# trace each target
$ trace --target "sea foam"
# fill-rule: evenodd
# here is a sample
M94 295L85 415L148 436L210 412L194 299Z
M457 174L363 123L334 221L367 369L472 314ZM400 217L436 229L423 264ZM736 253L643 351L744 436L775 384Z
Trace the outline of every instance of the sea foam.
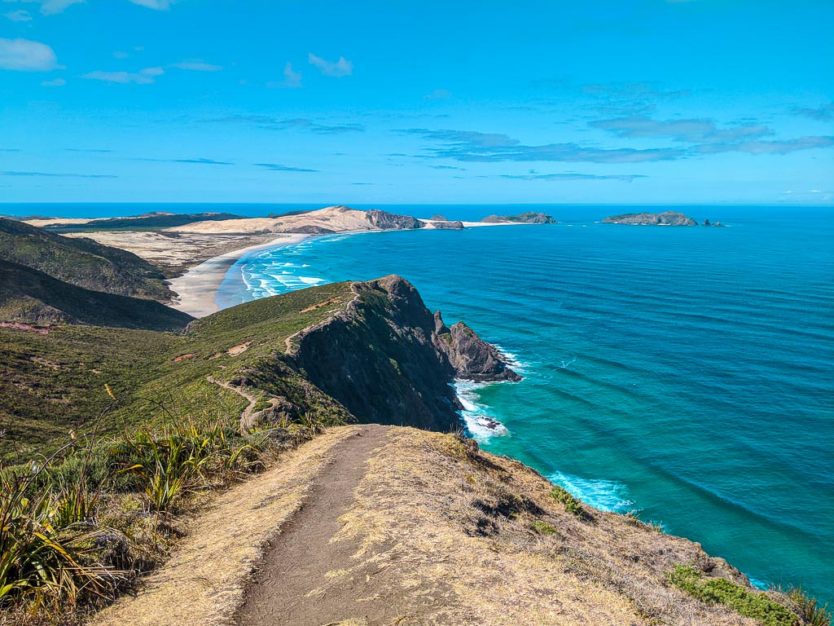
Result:
M627 497L627 487L623 484L615 481L600 479L588 479L558 471L548 476L549 481L562 487L578 499L594 507L605 511L623 513L633 509L635 503Z

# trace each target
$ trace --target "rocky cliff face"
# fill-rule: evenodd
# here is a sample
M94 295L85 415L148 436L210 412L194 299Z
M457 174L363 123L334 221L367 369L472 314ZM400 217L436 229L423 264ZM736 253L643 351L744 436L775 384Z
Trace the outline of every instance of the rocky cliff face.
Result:
M687 226L697 226L697 222L689 216L679 212L669 211L658 213L639 213L625 214L606 217L602 223L634 225Z
M453 367L458 378L480 382L487 381L518 381L522 378L509 367L506 357L492 345L484 341L469 327L464 322L459 322L448 328L442 320L441 315L438 311L435 315L435 331L433 337L435 345Z
M373 227L385 230L416 229L424 227L424 223L416 218L409 216L399 215L379 210L370 210L366 212L367 220Z
M294 339L289 357L313 384L337 400L361 421L413 426L442 431L454 430L460 427L459 410L461 406L450 383L457 377L480 381L519 379L496 349L483 341L463 323L447 328L438 314L432 315L413 286L399 276L389 276L378 280L353 284L354 300L343 310L324 322L301 332Z

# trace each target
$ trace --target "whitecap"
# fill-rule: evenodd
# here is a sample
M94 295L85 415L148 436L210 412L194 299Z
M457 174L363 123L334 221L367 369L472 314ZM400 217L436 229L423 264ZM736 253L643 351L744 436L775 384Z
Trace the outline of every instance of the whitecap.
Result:
M600 479L589 479L557 471L547 477L551 482L562 487L575 497L591 506L605 511L623 513L633 509L634 502L627 497L627 486L616 481Z
M470 381L457 380L454 385L458 398L463 408L460 412L468 432L477 442L482 443L495 436L505 436L510 433L505 426L489 412L488 407L479 403L478 389L484 387L487 383L474 383Z

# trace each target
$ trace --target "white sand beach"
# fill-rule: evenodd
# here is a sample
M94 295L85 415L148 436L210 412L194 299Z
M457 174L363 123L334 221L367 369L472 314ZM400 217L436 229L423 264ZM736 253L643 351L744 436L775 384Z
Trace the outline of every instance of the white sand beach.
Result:
M182 275L169 281L171 289L178 294L177 298L170 306L196 317L203 317L217 311L216 293L228 270L238 259L255 250L293 245L306 239L311 235L301 234L285 234L267 243L247 247L217 256L189 269Z

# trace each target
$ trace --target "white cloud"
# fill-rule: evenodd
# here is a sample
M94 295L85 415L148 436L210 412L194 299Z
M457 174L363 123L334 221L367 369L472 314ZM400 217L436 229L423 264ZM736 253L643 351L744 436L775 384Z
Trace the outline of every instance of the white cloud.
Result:
M57 68L57 58L51 47L39 42L23 39L8 39L0 38L0 69L20 71L48 71Z
M27 22L33 20L31 15L27 10L19 10L11 11L4 14L6 18L14 22Z
M351 76L353 69L353 64L342 56L335 62L328 61L312 53L308 53L308 62L319 69L323 75L334 77L338 77Z
M155 10L168 10L173 2L173 0L129 0L134 4Z
M435 89L424 97L425 100L443 100L451 98L452 95L450 91L446 89Z
M41 85L45 87L61 87L66 85L66 80L62 78L55 78L57 79L47 80L42 82Z
M182 70L204 72L215 72L223 70L222 66L212 64L199 60L188 60L172 64L172 67L174 67Z
M155 82L155 78L164 74L164 69L160 67L149 67L134 73L123 71L94 71L84 75L81 77L86 79L121 84L138 84L140 85L151 84Z
M40 11L45 15L52 15L61 13L71 5L83 3L87 0L43 0Z
M293 89L302 87L302 73L294 70L292 66L291 62L287 62L284 67L283 74L284 80L276 85L280 87Z

